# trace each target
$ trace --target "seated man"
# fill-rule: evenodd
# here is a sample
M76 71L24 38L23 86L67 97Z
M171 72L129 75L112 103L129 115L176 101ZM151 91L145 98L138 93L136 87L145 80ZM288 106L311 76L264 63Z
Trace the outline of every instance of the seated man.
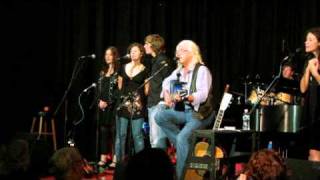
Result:
M213 117L212 94L212 77L209 69L205 66L203 64L199 48L192 40L183 40L176 46L176 56L178 59L179 67L173 71L171 75L164 80L162 86L162 97L164 98L164 102L161 106L159 111L155 116L156 123L159 125L166 134L177 150L177 158L176 171L178 179L182 178L182 174L189 149L189 138L194 130L202 128L209 124ZM178 92L172 92L176 90Z

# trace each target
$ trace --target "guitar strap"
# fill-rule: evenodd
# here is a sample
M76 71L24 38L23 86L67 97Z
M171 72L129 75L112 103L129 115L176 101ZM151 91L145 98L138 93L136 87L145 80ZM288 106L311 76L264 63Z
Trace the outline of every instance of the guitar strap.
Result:
M198 111L193 114L199 119L202 120L208 117L213 111L214 110L213 105L213 95L212 86L211 84L210 89L206 101L200 104ZM190 88L190 94L197 91L196 86L197 74L200 66L202 66L202 64L198 63L195 66L194 71L192 77Z

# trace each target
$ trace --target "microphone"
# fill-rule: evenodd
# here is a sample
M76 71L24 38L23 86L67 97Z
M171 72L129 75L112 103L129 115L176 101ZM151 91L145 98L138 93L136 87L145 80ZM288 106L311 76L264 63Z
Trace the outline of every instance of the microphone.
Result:
M96 55L95 54L91 54L91 55L84 56L80 56L79 59L83 59L88 58L95 59L96 57Z
M183 67L181 63L178 62L178 66L176 70L177 73L176 74L178 83L180 81L180 77L181 75L180 71L181 71ZM178 57L178 59L179 59L179 58Z
M83 90L83 92L87 92L88 90L97 86L97 84L96 83L92 83L90 86Z
M286 56L283 60L283 62L286 61L290 61L288 62L292 61L292 56L293 58L296 54L301 52L302 50L302 48L296 48L294 52L292 53L288 53L290 54Z
M175 61L177 61L181 58L177 57L174 57L173 60Z
M127 54L121 57L117 58L117 60L125 59L129 59L130 58L130 54Z

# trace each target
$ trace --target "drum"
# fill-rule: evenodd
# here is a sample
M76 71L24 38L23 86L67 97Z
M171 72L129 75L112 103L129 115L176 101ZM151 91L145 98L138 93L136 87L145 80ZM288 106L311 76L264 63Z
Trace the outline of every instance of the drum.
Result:
M249 97L248 100L251 104L255 104L258 100L258 98L261 98L265 91L259 88L255 89L254 88L251 92ZM264 106L273 105L275 100L275 94L271 92L269 93L268 93L261 99L260 104L260 105Z
M275 105L288 104L292 104L293 102L294 97L290 94L282 92L279 92L278 94L277 92Z
M257 109L256 109L254 121L254 129L257 131L263 131L261 132L268 131L277 132L294 133L299 131L300 129L300 124L302 117L302 106L298 105L291 105L286 104L282 105L267 106Z

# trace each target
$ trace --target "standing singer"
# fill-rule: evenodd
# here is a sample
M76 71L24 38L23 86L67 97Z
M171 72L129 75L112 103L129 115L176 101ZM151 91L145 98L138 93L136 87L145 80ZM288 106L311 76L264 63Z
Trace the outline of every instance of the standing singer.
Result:
M105 51L104 60L105 64L101 72L101 76L99 86L99 100L98 104L99 110L98 122L99 132L99 137L98 137L100 153L100 160L98 164L100 166L105 166L108 159L110 160L113 155L114 134L115 118L115 105L117 94L116 96L117 91L118 65L117 59L119 55L117 48L110 46Z
M116 121L116 140L115 147L117 162L124 160L126 154L130 156L134 146L134 152L136 153L144 149L144 140L142 130L142 126L146 114L145 101L145 97L148 93L149 89L149 83L144 84L148 76L148 71L146 67L141 62L143 58L145 53L144 48L140 43L134 43L129 46L128 51L130 55L131 61L120 68L118 82L118 88L120 89L120 93L123 99L120 105L118 113L117 112L118 117ZM126 144L127 134L128 136L129 148L127 152L125 148ZM133 144L131 144L131 137L133 140ZM126 132L130 132L129 134Z
M320 161L320 113L320 58L320 27L316 27L309 30L307 32L305 44L305 50L307 53L311 53L315 56L306 62L305 67L304 73L300 82L300 89L302 93L306 93L307 97L305 105L307 111L308 117L307 117L310 123L311 130L310 134L311 140L309 151L309 155L308 159L311 161Z
M175 67L174 63L165 55L165 41L160 35L156 34L151 34L145 37L145 42L144 46L146 53L152 56L152 62L151 75L153 77L150 81L150 90L147 103L148 111L148 118L150 129L150 144L152 148L160 148L166 151L167 143L167 139L165 134L162 130L156 123L154 117L157 112L159 108L158 104L160 101L160 97L162 81L167 77L168 77ZM160 71L160 74L154 74L166 64L168 65L164 69Z

